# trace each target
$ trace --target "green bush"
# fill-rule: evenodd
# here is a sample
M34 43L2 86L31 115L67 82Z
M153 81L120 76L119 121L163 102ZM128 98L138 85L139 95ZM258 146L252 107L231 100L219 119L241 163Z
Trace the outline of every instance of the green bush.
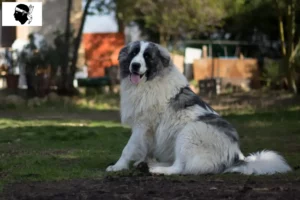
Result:
M265 59L264 64L264 70L263 70L261 78L264 83L266 88L272 88L280 86L281 82L281 78L283 74L282 70L281 69L281 64L282 62L277 60Z

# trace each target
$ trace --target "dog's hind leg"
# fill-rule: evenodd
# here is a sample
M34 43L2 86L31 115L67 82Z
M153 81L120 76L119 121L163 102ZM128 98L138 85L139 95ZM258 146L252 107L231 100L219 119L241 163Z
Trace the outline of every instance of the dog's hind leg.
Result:
M147 163L149 167L149 168L158 167L169 167L173 164L170 162L159 162L155 159L149 159L148 158Z
M150 173L157 174L163 174L168 175L177 174L181 174L183 170L183 165L179 161L175 161L172 166L166 166L170 163L157 163L153 165L150 165L149 168Z
M184 135L182 135L177 138L175 150L175 159L174 163L170 166L165 166L160 163L155 164L153 165L149 165L149 171L154 174L163 174L167 175L178 174L197 174L210 172L214 167L213 163L211 163L209 159L207 159L205 155L199 151L199 146L194 143L190 143L193 142L189 138Z
M179 133L176 139L175 146L175 160L173 164L168 167L158 166L154 166L149 169L151 173L164 174L168 175L173 174L198 174L217 173L223 171L226 166L226 162L224 162L224 158L227 158L226 150L224 142L225 139L221 138L220 139L213 135L215 130L207 126L203 123L190 123Z

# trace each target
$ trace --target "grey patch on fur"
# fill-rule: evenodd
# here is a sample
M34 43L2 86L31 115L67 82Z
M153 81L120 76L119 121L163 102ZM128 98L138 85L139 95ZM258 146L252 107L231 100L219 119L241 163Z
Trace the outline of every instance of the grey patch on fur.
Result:
M230 153L228 153L227 156L227 160L233 162L231 163L236 163L240 161L239 156L236 152L233 158L230 158Z
M137 40L136 42L133 42L124 47L120 50L119 56L118 58L120 66L120 76L121 78L125 78L130 75L130 73L129 66L131 61L140 50L140 44Z
M243 160L240 160L237 156L237 159L234 159L232 163L232 166L229 167L235 167L245 165L247 165L247 162Z
M179 92L175 97L170 99L170 102L169 102L172 108L176 111L182 110L192 106L197 105L210 112L216 112L197 95L188 87L190 86L186 86L186 87L181 88Z
M241 166L243 166L247 165L247 162L243 160L240 160L239 156L236 152L232 160L231 159L230 161L228 157L229 164L230 162L231 164L225 168L223 172L226 172L224 173L228 172L228 169L230 172L230 169Z
M151 80L160 75L164 75L164 71L165 72L169 71L165 69L170 69L170 57L169 55L161 46L151 42L149 42L149 43L143 54L147 69L146 73L147 81Z
M239 157L240 156L236 153L232 161L232 163L231 167L234 166L239 166L247 163L243 160L240 160Z
M239 157L240 156L236 153L234 157L233 162L236 163L240 161Z
M227 169L232 167L239 166L245 164L246 164L246 162L242 160L239 159L239 156L236 152L233 158L232 157L231 159L229 154L227 155L227 159L226 163L216 165L218 166L216 167L215 168L217 173L221 173L226 172Z
M225 164L220 164L217 169L217 173L221 173L225 171L227 167Z
M203 122L209 125L213 126L226 135L234 142L238 142L239 140L239 138L236 129L228 122L226 120L215 114L209 113L211 114L206 114L198 117L198 120Z

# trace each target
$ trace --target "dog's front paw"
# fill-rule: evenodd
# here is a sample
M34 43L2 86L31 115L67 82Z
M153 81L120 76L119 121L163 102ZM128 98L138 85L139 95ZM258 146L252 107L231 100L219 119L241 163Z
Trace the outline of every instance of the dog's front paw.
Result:
M114 172L123 170L127 170L129 168L127 166L115 165L111 165L107 167L106 170L108 172Z

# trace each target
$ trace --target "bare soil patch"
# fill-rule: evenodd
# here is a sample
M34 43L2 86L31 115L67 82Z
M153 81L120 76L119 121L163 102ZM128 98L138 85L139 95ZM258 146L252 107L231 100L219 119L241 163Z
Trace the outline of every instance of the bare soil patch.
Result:
M256 181L247 179L246 181L227 181L218 179L214 180L209 180L204 177L203 180L174 180L164 177L150 176L144 177L108 177L101 180L85 180L87 179L47 182L34 182L20 183L9 185L5 188L1 199L10 200L73 200L78 199L87 200L104 199L102 200L125 199L201 199L205 200L224 199L242 199L246 200L251 199L261 200L274 199L284 199L295 200L300 198L300 182L296 181L292 182L288 181L273 179Z

